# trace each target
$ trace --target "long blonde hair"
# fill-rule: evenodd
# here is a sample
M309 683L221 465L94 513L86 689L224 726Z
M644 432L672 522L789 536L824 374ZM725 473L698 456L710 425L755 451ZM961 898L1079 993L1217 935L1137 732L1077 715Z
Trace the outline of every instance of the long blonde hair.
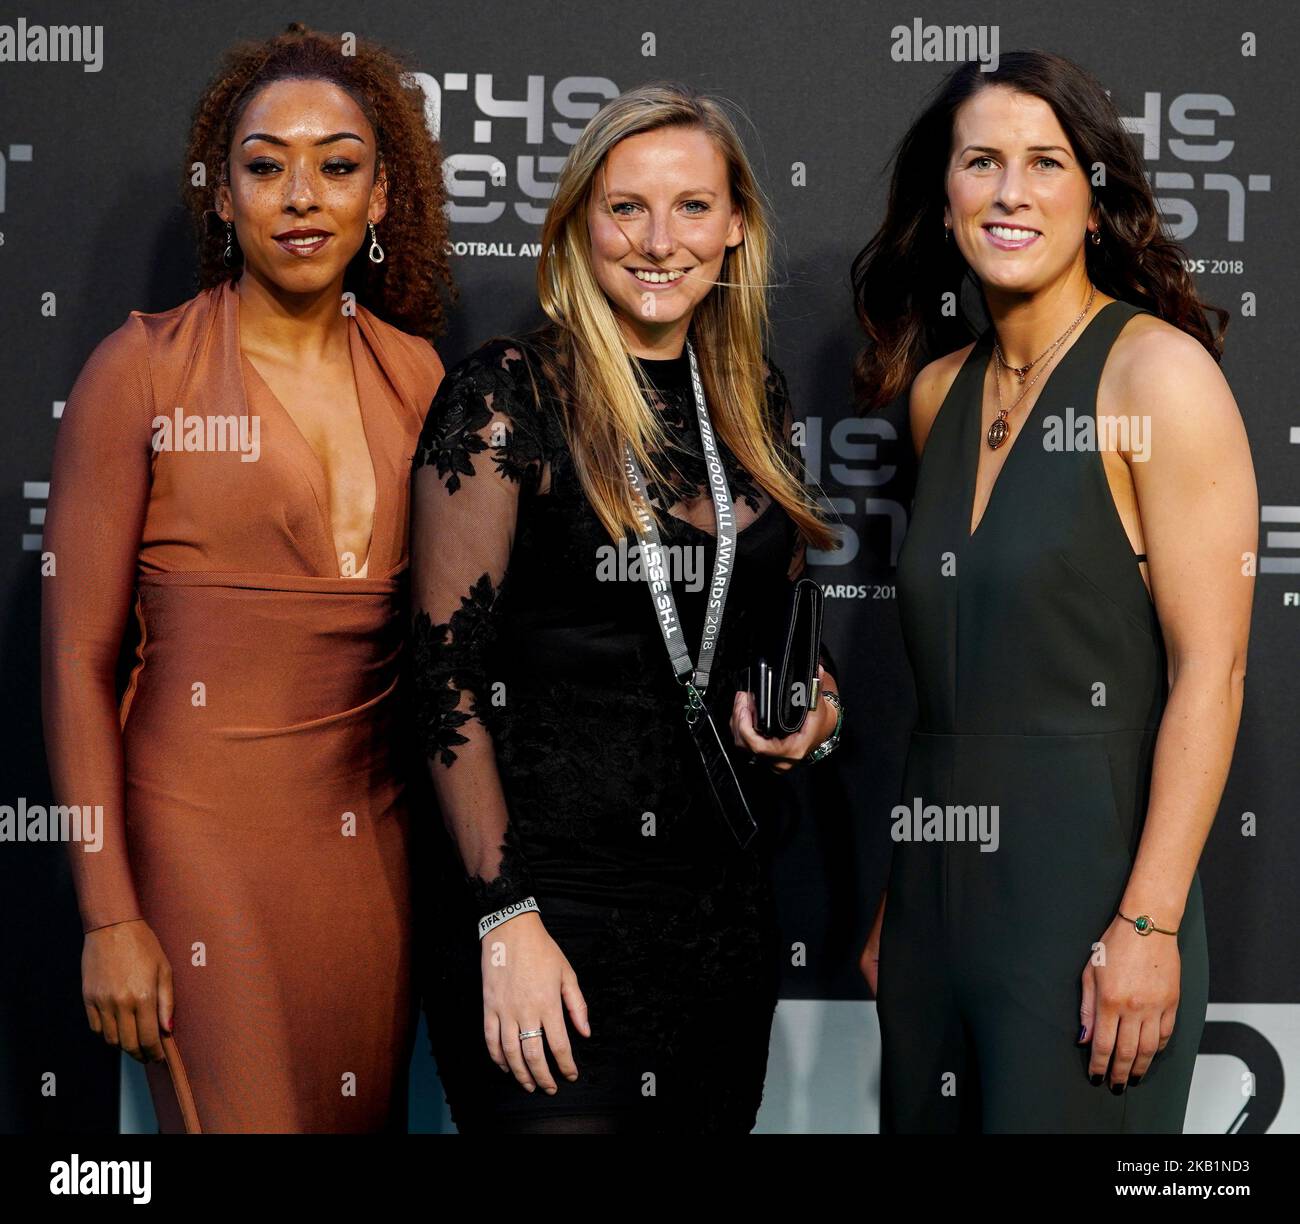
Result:
M613 146L630 136L670 126L699 127L712 139L727 161L731 196L742 212L744 237L739 245L726 250L716 285L693 311L691 332L714 429L754 480L784 507L804 536L818 547L829 548L837 540L767 429L763 357L768 328L767 290L770 258L770 228L762 195L733 124L717 101L676 83L654 82L627 91L608 103L590 120L562 166L543 228L537 278L539 301L558 332L557 354L570 396L564 426L578 477L600 521L616 542L638 525L638 501L625 475L625 441L650 483L663 483L663 474L652 461L651 449L664 443L663 424L644 397L612 305L593 272L587 217L592 184Z

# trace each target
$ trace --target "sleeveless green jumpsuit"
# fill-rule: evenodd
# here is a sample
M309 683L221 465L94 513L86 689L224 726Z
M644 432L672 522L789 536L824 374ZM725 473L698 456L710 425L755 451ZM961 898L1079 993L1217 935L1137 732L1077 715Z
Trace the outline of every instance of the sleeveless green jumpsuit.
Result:
M1173 1037L1139 1084L1118 1095L1088 1082L1089 1047L1078 1045L1081 972L1118 908L1145 820L1154 744L1166 696L1166 660L1158 620L1112 498L1098 449L1079 446L1083 418L1092 419L1103 365L1116 335L1139 308L1115 300L1096 313L1047 376L1007 455L982 520L970 536L984 379L995 341L991 327L976 343L943 402L922 454L911 524L899 559L897 581L901 622L918 693L919 718L908 749L901 802L890 822L894 843L881 945L878 1003L883 1045L882 1130L889 1132L1180 1132L1207 1004L1208 968L1201 887L1194 876L1177 938L1181 959L1181 995Z

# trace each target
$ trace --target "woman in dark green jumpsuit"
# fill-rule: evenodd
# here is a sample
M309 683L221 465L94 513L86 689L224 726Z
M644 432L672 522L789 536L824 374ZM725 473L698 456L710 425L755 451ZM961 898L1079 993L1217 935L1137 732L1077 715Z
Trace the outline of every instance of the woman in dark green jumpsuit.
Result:
M968 535L986 370L992 354L992 328L979 339L950 389L925 443L912 518L897 568L900 615L918 690L919 721L911 739L902 792L904 804L997 806L997 849L986 852L979 840L896 843L882 934L879 1012L885 1048L884 1112L897 1130L956 1130L969 1109L984 1130L1180 1131L1207 1002L1208 970L1200 885L1194 878L1177 936L1183 973L1178 1019L1171 1039L1140 1087L1118 1096L1088 1082L1088 1048L1078 1046L1079 978L1092 946L1111 922L1125 888L1149 791L1152 750L1164 705L1166 673L1161 631L1135 556L1114 507L1098 450L1046 450L1038 422L1073 407L1075 423L1092 411L1103 363L1118 331L1138 310L1115 300L1096 313L1050 374L1007 460L973 536Z
M881 1130L897 1132L1181 1132L1208 999L1206 932L1197 860L1217 808L1239 719L1251 586L1239 561L1256 547L1254 486L1241 418L1215 363L1219 348L1174 245L1163 235L1141 164L1105 91L1071 63L1040 52L1015 52L991 74L963 65L900 144L887 219L853 267L859 315L872 342L856 371L868 405L887 404L912 382L912 428L921 454L912 516L896 570L900 619L918 693L918 716L892 821L893 854L886 901L863 960L876 994L883 1047ZM961 360L963 323L950 308L966 277L978 282L992 321ZM1123 411L1157 427L1158 462L1146 465L1136 440L1105 444L1097 425ZM1100 415L1097 392L1116 340L1129 323L1134 330ZM1132 540L1146 541L1155 598L1148 590ZM1100 187L1087 170L1102 163L1110 176Z

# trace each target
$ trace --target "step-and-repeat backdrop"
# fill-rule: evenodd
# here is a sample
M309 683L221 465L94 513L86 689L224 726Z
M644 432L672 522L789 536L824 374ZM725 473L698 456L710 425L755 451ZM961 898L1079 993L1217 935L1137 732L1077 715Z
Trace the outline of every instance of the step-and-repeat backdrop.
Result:
M1037 47L1072 57L1101 80L1125 115L1171 232L1194 258L1202 295L1232 314L1224 369L1246 420L1261 492L1260 560L1244 717L1230 780L1202 864L1209 927L1212 1001L1187 1120L1191 1132L1300 1130L1300 1096L1285 1074L1300 1068L1300 1010L1297 650L1300 627L1300 412L1295 403L1297 236L1292 200L1298 171L1297 16L1284 5L1227 7L1205 0L1135 6L1104 0L1085 6L873 2L537 4L513 0L367 3L29 3L0 21L0 156L0 583L2 805L49 803L41 733L37 651L42 523L60 408L86 355L134 309L166 310L196 292L192 248L175 189L191 105L230 41L271 36L291 20L375 38L410 55L446 156L459 304L438 349L449 366L492 334L532 325L537 234L558 166L600 102L648 79L675 78L731 99L775 214L780 251L773 348L806 424L806 460L843 523L844 549L811 557L827 595L828 637L839 661L849 720L840 753L801 780L799 819L776 864L783 925L793 950L775 1026L761 1131L876 1129L880 1053L874 1012L856 964L888 866L887 815L896 798L914 697L897 626L893 568L907 525L915 468L901 404L869 420L854 413L848 372L859 341L850 303L848 264L881 219L890 153L929 92L954 65L952 28L961 27L972 59ZM88 1033L79 994L80 925L61 846L0 843L3 1130L155 1128L141 1072ZM412 1068L412 1128L449 1129L423 1035ZM34 26L69 29L60 58L21 59Z

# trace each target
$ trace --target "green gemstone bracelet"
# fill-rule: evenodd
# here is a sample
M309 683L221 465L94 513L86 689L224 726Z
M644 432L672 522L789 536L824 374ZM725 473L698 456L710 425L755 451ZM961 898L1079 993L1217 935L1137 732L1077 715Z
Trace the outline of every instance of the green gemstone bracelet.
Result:
M1146 936L1153 932L1163 933L1169 935L1177 935L1177 930L1172 931L1157 927L1148 915L1139 915L1136 919L1131 919L1117 911L1117 916L1127 922L1131 922L1139 935Z

